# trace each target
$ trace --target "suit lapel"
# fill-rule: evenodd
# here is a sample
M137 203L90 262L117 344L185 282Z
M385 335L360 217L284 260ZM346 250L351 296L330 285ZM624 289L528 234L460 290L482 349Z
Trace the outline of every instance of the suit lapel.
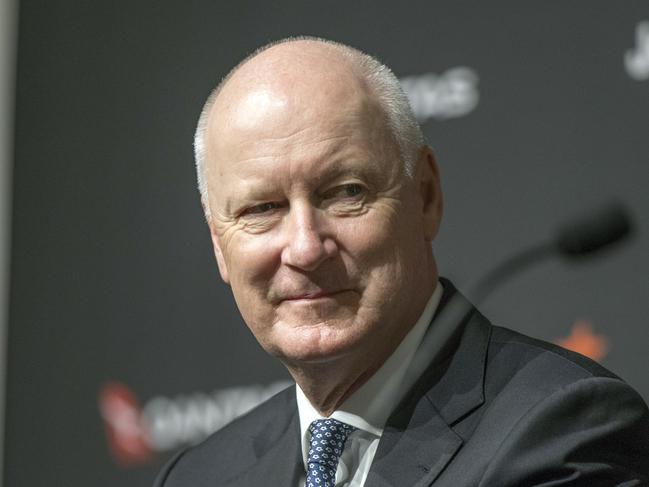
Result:
M438 356L434 358L422 376L389 418L369 472L365 487L385 487L389 486L410 487L431 486L462 445L462 439L453 429L453 425L460 421L484 402L484 367L491 326L476 310L460 325ZM439 308L446 304L452 295L456 299L464 299L448 281L444 281L445 293Z
M364 487L381 487L394 486L405 487L429 485L439 474L461 445L462 441L445 422L437 412L430 401L424 397L416 406L414 411L402 410L392 417L390 423L386 425Z

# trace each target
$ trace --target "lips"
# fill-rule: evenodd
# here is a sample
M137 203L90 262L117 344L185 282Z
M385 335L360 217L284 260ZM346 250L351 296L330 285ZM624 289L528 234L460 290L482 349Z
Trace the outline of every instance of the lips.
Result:
M282 298L282 301L287 301L310 300L315 300L321 298L330 297L347 291L345 290L331 291L318 291L308 292L297 294L292 294L288 296Z

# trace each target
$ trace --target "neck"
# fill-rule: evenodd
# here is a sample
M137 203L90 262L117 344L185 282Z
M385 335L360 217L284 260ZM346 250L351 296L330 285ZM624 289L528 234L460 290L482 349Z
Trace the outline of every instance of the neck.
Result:
M300 387L311 404L322 416L328 417L373 376L394 352L415 324L423 311L426 301L423 305L414 319L405 321L409 326L402 326L388 334L384 334L377 340L372 340L372 346L352 351L342 356L321 362L314 362L284 363L296 383Z
M340 360L335 363L330 362L295 366L286 365L289 372L314 408L324 417L328 417L336 410L379 369L387 357L381 355L381 359L371 364L367 362L367 357L364 357L363 364L352 364L348 361Z

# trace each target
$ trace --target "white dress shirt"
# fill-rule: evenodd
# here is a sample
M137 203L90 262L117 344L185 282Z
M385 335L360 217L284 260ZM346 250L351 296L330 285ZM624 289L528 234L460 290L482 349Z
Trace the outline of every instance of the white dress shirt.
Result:
M426 332L440 301L443 291L439 281L420 318L392 354L367 382L351 395L330 417L358 428L348 438L336 472L336 486L345 487L362 487L366 479L387 419L404 395L424 371L432 358L428 356L435 339L433 330ZM303 462L306 468L310 437L308 429L312 421L323 418L311 404L297 384L296 389L297 404L299 413ZM303 475L300 485L305 486L306 477Z

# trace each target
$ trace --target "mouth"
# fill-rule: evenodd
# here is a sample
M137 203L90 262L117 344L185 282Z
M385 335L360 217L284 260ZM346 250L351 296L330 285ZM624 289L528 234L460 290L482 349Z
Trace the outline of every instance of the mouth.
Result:
M320 291L310 292L292 295L283 298L282 301L314 301L316 300L330 298L342 293L349 291L343 288L343 290L333 291Z

